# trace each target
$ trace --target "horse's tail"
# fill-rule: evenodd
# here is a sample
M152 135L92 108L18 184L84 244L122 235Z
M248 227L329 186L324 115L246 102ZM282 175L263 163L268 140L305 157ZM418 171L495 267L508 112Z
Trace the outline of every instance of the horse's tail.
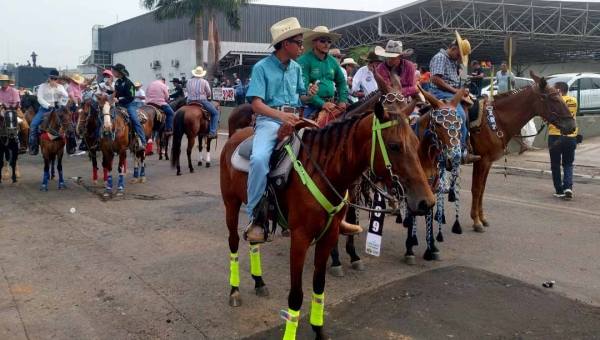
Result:
M184 128L185 108L176 112L174 119L173 136L171 152L171 169L175 169L178 163L180 155L181 149L181 144L182 138L184 134Z

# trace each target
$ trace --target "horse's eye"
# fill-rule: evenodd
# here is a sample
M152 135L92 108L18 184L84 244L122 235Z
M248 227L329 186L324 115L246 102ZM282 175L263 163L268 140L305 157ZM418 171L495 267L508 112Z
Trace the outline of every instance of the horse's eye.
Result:
M401 149L397 143L388 143L388 145L391 151L397 152L401 152Z

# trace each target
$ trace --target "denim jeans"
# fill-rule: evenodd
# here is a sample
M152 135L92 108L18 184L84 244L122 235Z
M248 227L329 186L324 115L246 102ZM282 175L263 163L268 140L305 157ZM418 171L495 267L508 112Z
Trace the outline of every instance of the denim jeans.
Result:
M37 134L37 129L38 127L41 123L43 119L44 114L52 110L52 107L46 109L40 106L39 110L38 111L34 117L30 126L31 132L36 132Z
M314 106L307 105L304 110L304 114L303 116L304 118L308 118L310 114L314 113L315 112L320 112L320 109Z
M213 105L207 100L188 100L188 104L194 102L198 102L202 104L207 111L211 114L210 129L209 134L211 135L216 133L219 119L219 113Z
M267 181L267 176L270 170L269 165L271 155L277 143L277 133L282 123L278 120L259 115L256 121L254 129L254 136L252 154L250 158L248 181L247 187L248 201L246 205L246 210L249 220L252 221L253 211L261 199L266 189Z
M571 137L552 135L548 135L548 143L550 158L553 183L557 194L563 194L565 189L573 189L573 164L577 145L576 141L576 137ZM561 176L561 163L564 170L564 177ZM561 141L557 143L558 139Z
M146 105L142 102L135 102L137 108L141 108L139 107Z
M174 112L170 105L166 104L161 106L161 108L167 116L166 119L165 131L172 131L173 127L173 122Z
M457 115L462 118L461 131L461 142L463 151L466 145L467 132L468 134L466 115L464 110L460 102L457 108ZM449 100L453 98L455 94L437 89L433 89L430 93L437 99L445 99Z
M137 115L137 108L135 102L132 102L128 104L118 104L118 106L120 106L126 109L130 117L130 119L135 130L139 137L140 137L141 141L143 147L146 147L146 138L145 133L140 123L139 119Z

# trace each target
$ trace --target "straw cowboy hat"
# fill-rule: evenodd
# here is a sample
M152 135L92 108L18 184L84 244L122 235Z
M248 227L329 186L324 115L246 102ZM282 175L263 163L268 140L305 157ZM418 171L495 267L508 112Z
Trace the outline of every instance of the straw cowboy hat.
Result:
M329 50L328 54L334 57L339 57L341 58L345 56L346 55L343 55L339 49L335 48Z
M303 45L305 50L312 50L312 40L322 37L327 37L331 39L333 44L341 38L341 34L330 33L326 26L317 26L314 30L304 35L303 40Z
M379 46L376 46L374 51L376 55L384 57L392 58L400 56L405 57L411 56L414 52L413 48L404 50L403 45L401 41L389 40L386 45L385 49Z
M9 75L0 75L0 81L5 81L9 82L10 80L8 76Z
M455 43L458 47L461 55L463 65L466 66L468 65L469 55L471 52L471 46L469 41L467 40L463 40L458 32L459 31L455 31L456 38Z
M192 75L196 77L204 77L206 75L207 71L202 68L204 67L198 66L197 68L191 71Z
M358 67L359 65L355 61L353 58L345 58L341 64L339 65L341 66L350 65L354 65L352 66Z
M77 74L70 76L69 79L78 84L82 84L85 80L84 77L81 76Z
M141 83L137 82L135 82L134 85L134 87L140 87L143 85Z
M360 59L367 61L378 61L382 62L383 61L374 51L370 51L366 56L364 55L360 56Z
M290 17L280 21L271 26L270 31L272 37L272 41L266 50L280 42L300 34L303 34L312 30L305 28L301 27L298 20L294 17Z

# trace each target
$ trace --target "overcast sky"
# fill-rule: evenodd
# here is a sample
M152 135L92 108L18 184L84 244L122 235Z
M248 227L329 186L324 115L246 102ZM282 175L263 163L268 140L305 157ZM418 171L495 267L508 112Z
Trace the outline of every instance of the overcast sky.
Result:
M10 30L10 34L4 34L0 42L0 64L6 62L25 64L34 50L38 56L37 63L43 66L61 68L75 68L79 63L79 57L90 54L91 46L91 27L96 24L107 26L142 14L147 12L139 7L139 0L54 0L50 1L38 0L2 0L3 31ZM286 1L280 0L263 0L256 3L279 5L290 5L308 7L322 7L347 9L377 11L382 11L397 7L412 0L331 0L327 1L319 0ZM6 37L12 37L9 41Z

